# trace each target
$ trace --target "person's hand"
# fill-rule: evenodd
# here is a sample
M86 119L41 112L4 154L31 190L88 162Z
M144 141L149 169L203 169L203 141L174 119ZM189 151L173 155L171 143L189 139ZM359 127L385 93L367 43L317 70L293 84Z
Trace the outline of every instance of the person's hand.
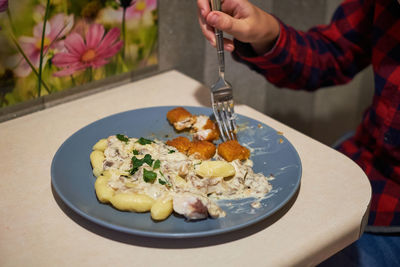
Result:
M205 38L215 47L216 43L214 32L214 27L231 35L238 40L243 42L250 43L257 54L263 54L270 50L274 44L279 34L279 23L274 17L255 6L246 0L222 0L221 8L223 12L211 11L210 6L210 0L197 0L199 24ZM228 51L233 51L234 49L233 41L225 38L224 41L224 49Z

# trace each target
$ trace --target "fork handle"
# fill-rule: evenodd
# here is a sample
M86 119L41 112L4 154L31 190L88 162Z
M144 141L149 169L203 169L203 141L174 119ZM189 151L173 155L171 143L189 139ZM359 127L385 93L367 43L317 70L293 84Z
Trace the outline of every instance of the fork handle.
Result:
M224 75L225 69L224 50L223 32L221 30L215 29L216 43L217 52L219 68L219 75L223 77ZM221 0L211 0L211 7L213 11L221 11Z

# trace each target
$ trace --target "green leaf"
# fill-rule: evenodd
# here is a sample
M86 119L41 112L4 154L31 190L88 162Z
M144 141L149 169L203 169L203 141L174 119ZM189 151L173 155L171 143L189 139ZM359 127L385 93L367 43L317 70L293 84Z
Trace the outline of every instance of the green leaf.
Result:
M160 168L161 163L160 160L156 160L154 163L153 168L154 170Z
M143 159L142 159L144 163L145 163L151 167L153 163L154 160L152 158L150 154L146 154Z
M168 153L169 154L175 153L177 151L173 150L169 150Z
M118 140L122 141L123 142L128 143L129 142L129 138L124 135L120 134L117 134L116 136Z
M163 180L159 179L158 178L158 182L162 185L166 185L170 187L172 187L171 183L168 181L162 172L163 171L159 171L160 175L162 176Z
M143 168L144 173L143 171L143 178L145 182L149 183L153 183L155 180L157 176L157 174L155 172L144 169Z
M154 143L154 141L147 139L146 139L142 137L140 137L136 142L142 145L144 145Z
M133 150L133 154L135 155L139 155L139 151L135 150Z

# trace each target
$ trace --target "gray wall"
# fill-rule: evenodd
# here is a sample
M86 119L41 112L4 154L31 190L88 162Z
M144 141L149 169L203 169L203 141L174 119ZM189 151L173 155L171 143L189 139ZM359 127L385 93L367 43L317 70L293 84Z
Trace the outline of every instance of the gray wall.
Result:
M236 101L250 106L328 145L332 144L339 137L347 131L355 129L361 118L364 109L369 105L373 91L373 83L372 72L370 68L359 74L353 81L346 85L333 87L321 90L315 93L302 92L276 88L259 75L251 71L247 67L232 60L230 54L226 53L226 76L233 86ZM208 44L203 37L198 25L196 4L196 0L159 0L160 22L160 69L165 70L174 68L207 85L213 84L217 78L217 65L215 49ZM306 30L310 27L319 24L328 23L340 0L299 0L295 1L285 0L254 0L253 3L279 17L285 22L300 30Z

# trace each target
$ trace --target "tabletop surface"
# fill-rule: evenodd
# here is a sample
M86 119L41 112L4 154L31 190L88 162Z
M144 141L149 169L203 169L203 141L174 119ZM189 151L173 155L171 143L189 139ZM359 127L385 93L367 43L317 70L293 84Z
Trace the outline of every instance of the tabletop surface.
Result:
M358 166L345 156L301 133L245 105L237 105L236 109L238 113L258 120L283 133L299 153L302 164L302 176L300 189L290 202L273 215L256 224L237 231L215 236L173 240L144 237L127 234L102 227L81 217L64 204L51 187L50 167L53 157L60 146L68 137L86 125L110 115L138 108L169 105L210 106L209 90L202 84L176 71L170 71L59 105L0 124L0 163L1 175L0 192L3 197L0 203L0 266L7 266L163 266L207 266L286 266L291 265L312 266L317 264L358 239L366 222L371 190L367 177Z

